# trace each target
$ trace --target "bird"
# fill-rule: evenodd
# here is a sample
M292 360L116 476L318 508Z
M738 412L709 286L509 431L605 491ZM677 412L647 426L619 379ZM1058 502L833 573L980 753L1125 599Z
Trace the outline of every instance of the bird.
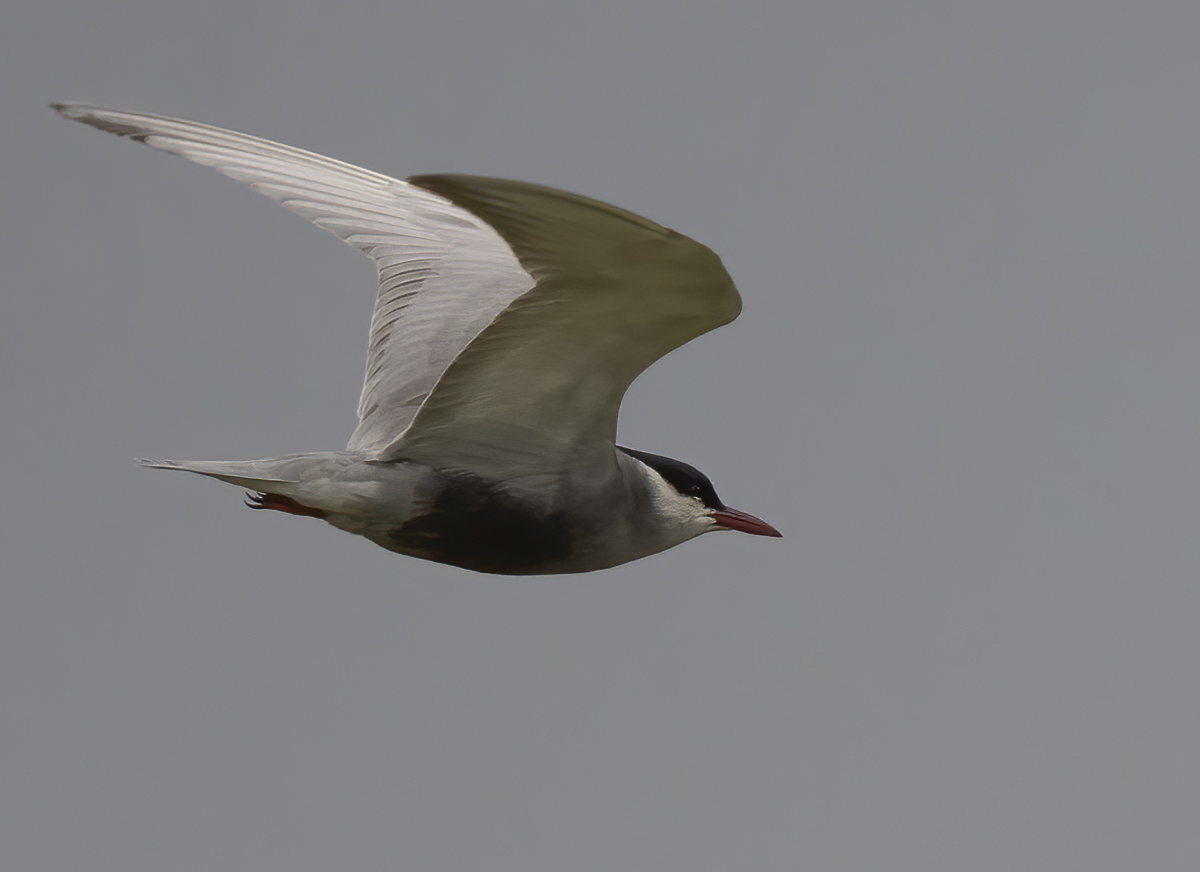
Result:
M240 487L250 508L314 517L397 553L479 572L503 575L569 574L607 569L666 550L710 531L735 531L778 539L782 534L763 520L723 504L708 477L683 461L616 445L618 410L628 386L648 365L685 343L738 317L742 299L719 258L706 246L641 216L597 200L536 184L463 174L416 175L401 180L287 145L188 120L79 103L51 103L61 116L202 164L246 185L368 255L379 271L357 426L344 450L303 453L250 461L139 460L146 467L192 472Z

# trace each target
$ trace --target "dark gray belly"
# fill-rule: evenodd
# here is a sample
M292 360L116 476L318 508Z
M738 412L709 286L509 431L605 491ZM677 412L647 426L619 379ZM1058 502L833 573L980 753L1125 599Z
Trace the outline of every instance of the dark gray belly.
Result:
M429 512L413 518L386 536L374 540L389 550L482 572L505 574L532 574L571 570L562 567L569 565L572 549L570 530L565 511L504 489L476 476L459 473L440 477L439 490Z

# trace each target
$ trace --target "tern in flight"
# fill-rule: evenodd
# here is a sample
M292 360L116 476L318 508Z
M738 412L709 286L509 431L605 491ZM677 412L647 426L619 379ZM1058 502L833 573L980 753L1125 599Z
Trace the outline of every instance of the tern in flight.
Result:
M423 175L400 180L296 148L191 121L80 104L53 104L62 116L188 159L236 179L368 255L378 267L378 287L356 427L345 450L298 454L253 461L141 460L148 467L196 472L246 489L248 506L318 518L398 553L488 573L523 575L583 572L621 565L718 529L780 537L770 524L722 503L708 478L685 462L616 445L618 409L629 384L650 364L679 346L737 317L742 301L718 257L703 245L635 214L593 199L533 184L460 174Z

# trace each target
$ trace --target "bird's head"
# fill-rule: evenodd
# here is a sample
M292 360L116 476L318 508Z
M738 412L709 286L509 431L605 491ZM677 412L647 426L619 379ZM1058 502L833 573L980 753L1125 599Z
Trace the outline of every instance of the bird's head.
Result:
M675 459L618 446L621 451L648 467L661 483L654 491L657 512L690 533L686 538L715 530L736 530L747 533L778 538L783 534L764 521L748 513L728 507L721 501L708 477L691 465Z

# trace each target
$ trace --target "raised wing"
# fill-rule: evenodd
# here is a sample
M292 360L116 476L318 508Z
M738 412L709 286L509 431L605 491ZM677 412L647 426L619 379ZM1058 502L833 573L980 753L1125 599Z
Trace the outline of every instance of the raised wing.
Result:
M737 317L742 302L717 256L706 247L640 216L598 201L537 185L464 175L413 176L409 181L476 214L499 232L537 286L515 300L465 348L445 372L406 431L380 456L470 463L472 468L485 469L489 461L510 469L521 464L548 469L581 462L583 456L611 456L620 402L631 381L654 361L680 345Z
M379 268L379 286L371 327L366 376L358 410L359 422L347 448L376 453L396 440L454 358L510 303L533 286L533 280L498 233L483 220L429 189L292 147L190 121L79 104L53 104L61 115L208 166L254 189L370 256Z

